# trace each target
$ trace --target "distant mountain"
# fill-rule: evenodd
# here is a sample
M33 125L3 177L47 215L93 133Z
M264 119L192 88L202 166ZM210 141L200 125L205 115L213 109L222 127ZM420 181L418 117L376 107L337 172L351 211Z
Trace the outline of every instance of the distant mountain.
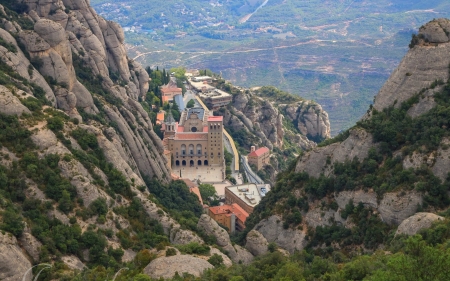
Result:
M93 0L92 4L99 13L109 19L117 20L124 26L130 54L144 65L171 67L183 65L190 68L210 68L235 84L246 87L272 85L289 92L319 102L330 115L332 135L349 127L364 114L373 97L398 63L406 50L412 33L425 22L438 17L450 17L450 3L444 0L430 1L320 1L268 0L266 5L247 18L263 1L149 1L123 0L115 1Z

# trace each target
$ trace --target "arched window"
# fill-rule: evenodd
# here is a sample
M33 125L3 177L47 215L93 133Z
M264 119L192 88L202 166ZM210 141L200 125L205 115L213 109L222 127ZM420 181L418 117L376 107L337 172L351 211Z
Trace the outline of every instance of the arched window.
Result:
M192 127L191 130L193 132L197 132L197 128L196 127Z
M185 155L186 153L186 146L187 145L183 144L181 146L181 155Z
M176 166L179 166L180 164L179 160L176 160L175 164L176 162Z
M197 144L196 149L197 150L197 154L201 155L202 153L202 148L201 144Z
M182 166L186 166L186 161L184 159L182 162Z
M197 163L198 166L201 166L202 165L202 161L200 160L198 160Z
M191 167L194 166L194 161L192 160L190 160L190 165Z
M192 154L190 155L194 154L194 145L193 144L189 144L189 154Z
M204 165L207 166L208 164L208 160L204 160Z

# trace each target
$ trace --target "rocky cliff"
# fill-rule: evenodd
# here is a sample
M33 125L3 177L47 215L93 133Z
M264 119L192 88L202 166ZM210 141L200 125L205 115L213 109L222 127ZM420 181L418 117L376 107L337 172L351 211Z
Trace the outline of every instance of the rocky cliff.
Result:
M450 21L446 19L436 19L421 27L418 34L414 36L407 54L377 95L366 116L352 128L335 138L327 141L319 147L314 147L299 157L294 169L281 175L271 194L265 198L250 220L253 230L246 236L252 252L264 252L265 242L275 242L286 250L301 249L307 244L337 242L341 248L347 243L363 243L366 248L384 242L380 237L371 241L346 238L348 242L324 236L322 231L337 231L342 228L360 231L368 231L373 223L372 233L382 229L398 228L397 233L414 234L421 228L429 227L432 221L443 218L432 214L415 213L424 209L430 213L449 208L448 185L449 162L448 119L442 112L448 109L447 97L450 92ZM285 243L283 239L290 236L289 232L298 232L298 239ZM309 235L309 242L301 237ZM319 233L313 230L320 227Z
M266 146L270 149L277 148L282 149L286 147L286 141L292 145L304 149L309 149L315 146L316 143L330 137L330 123L327 114L319 104L284 93L272 87L262 87L264 88L253 90L239 90L239 94L233 95L233 100L230 106L226 110L220 111L224 116L224 124L233 131L238 131L243 130L256 136L256 138L253 143L247 143L245 147L252 145L261 146ZM289 101L289 104L284 104L285 101ZM282 94L282 98L276 97Z
M149 85L149 76L142 66L127 57L124 46L124 33L120 26L97 15L87 0L56 0L42 1L26 0L21 2L9 1L0 8L0 78L1 156L0 174L12 173L2 180L1 189L14 185L10 178L19 163L26 168L15 171L21 184L19 197L14 197L11 192L0 195L0 225L11 232L0 232L0 252L9 255L1 255L1 280L16 280L34 263L48 259L48 252L59 255L69 268L82 269L86 262L92 261L91 247L87 246L83 255L78 248L86 233L97 233L100 247L121 252L118 262L133 259L140 247L132 249L127 239L143 239L135 223L147 225L145 231L165 236L168 244L203 243L203 239L174 220L150 194L153 185L146 186L152 179L160 184L167 184L172 180L161 141L154 131L148 114L139 102L145 99ZM75 237L55 246L39 231L37 217L42 215L41 220L50 220L61 229L73 229ZM33 216L12 215L19 212L24 201L33 203L40 211ZM133 222L128 210L133 205L141 214L141 219ZM32 226L23 228L22 216L26 216ZM76 248L67 249L66 243L76 243ZM43 175L39 178L37 166L41 167ZM22 139L27 143L23 147L18 144ZM60 184L51 192L49 187ZM156 225L150 230L149 221ZM46 159L55 159L52 165Z

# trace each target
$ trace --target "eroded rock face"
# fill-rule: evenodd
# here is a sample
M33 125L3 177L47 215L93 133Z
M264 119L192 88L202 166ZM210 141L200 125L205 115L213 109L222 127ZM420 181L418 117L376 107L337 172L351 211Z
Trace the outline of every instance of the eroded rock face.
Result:
M7 115L21 115L22 113L26 113L30 114L31 113L29 109L23 105L17 97L13 95L11 91L9 89L2 85L0 85L0 112ZM4 47L0 46L0 53L2 48Z
M213 235L216 239L216 241L217 245L221 246L225 246L229 244L230 240L228 232L224 229L219 226L215 220L214 220L209 216L205 214L202 214L198 222L197 227L202 230L209 235Z
M418 152L414 152L410 155L407 155L403 160L403 168L406 169L410 168L417 169L424 165L425 166L431 169L434 175L438 177L442 181L446 180L450 165L450 150L449 148L450 144L450 140L447 138L443 138L439 147L437 150L426 154Z
M419 34L423 34L430 42L437 43L427 45L419 44L410 49L399 65L393 72L387 81L383 86L377 95L373 106L376 110L380 111L390 106L400 107L401 103L407 100L424 88L428 88L436 79L441 79L445 82L449 77L448 66L450 62L450 44L449 39L444 30L444 27L450 33L449 21L445 19L440 19L427 24L420 30Z
M282 220L278 215L274 215L270 217L259 222L254 228L254 230L260 233L269 243L274 242L280 247L288 251L292 254L296 251L302 251L306 244L305 238L305 234L302 230L294 229L284 229L283 226Z
M297 163L295 171L298 172L306 172L313 177L319 177L322 173L327 176L332 175L332 169L331 164L337 162L341 163L347 160L353 160L355 157L361 161L368 156L370 148L374 147L372 135L363 129L355 128L350 131L350 135L347 139L340 143L336 143L323 147L317 147L306 153L305 153Z
M439 216L435 214L431 213L419 212L421 213L417 213L410 217L402 221L398 228L396 232L396 236L398 234L415 235L416 234L422 229L431 227L432 223L439 220L444 220L444 217Z
M40 250L42 243L35 238L31 233L31 230L27 227L26 226L20 238L20 243L21 245L32 259L36 262L40 261L39 260L39 256Z
M401 193L390 192L383 195L383 197L379 203L375 192L371 191L366 192L362 190L356 191L344 191L339 193L334 197L340 209L344 209L351 199L355 205L362 203L367 207L377 210L380 215L381 220L390 225L397 225L405 219L412 215L417 211L417 207L422 204L422 195L413 191Z
M265 100L258 97L254 93L247 91L241 91L241 93L234 95L231 110L228 109L221 113L224 117L224 123L235 131L244 130L256 135L262 142L248 145L262 145L267 147L272 150L275 147L281 148L283 144L283 139L286 137L303 149L309 149L315 146L315 142L330 137L330 124L328 119L328 115L321 107L321 106L310 101L304 101L298 102L288 105L285 104L277 105L269 100ZM283 122L283 118L287 118L291 122L297 125L298 129L301 133L291 131L284 127Z
M320 105L315 103L311 101L305 101L289 105L280 105L280 108L283 109L286 114L285 115L293 124L297 124L297 127L302 134L306 136L311 140L318 142L322 140L330 137L330 124L327 112L324 111Z
M202 274L204 270L209 269L214 267L205 260L195 257L187 255L174 255L176 256L165 257L161 257L154 260L148 265L144 269L144 273L148 275L153 278L171 278L177 273L180 275L185 272L193 275L198 277Z
M256 256L262 255L268 252L268 243L266 239L262 234L257 231L253 230L252 230L247 234L246 239L246 241L245 248L250 251L250 253Z
M202 230L208 235L213 235L216 239L217 245L221 246L224 250L228 252L228 255L235 264L240 262L246 264L250 263L253 259L253 255L243 248L238 245L232 245L228 232L224 229L219 226L212 218L205 214L200 217L197 227Z
M449 19L439 18L440 19L435 19L426 24L422 27L419 30L419 34L423 35L426 41L430 43L446 43L450 41L450 21Z
M32 265L22 252L21 248L18 245L16 238L12 234L8 233L4 233L0 232L0 280L5 281L12 281L21 280L27 271ZM25 279L27 281L32 281L32 275L30 272Z

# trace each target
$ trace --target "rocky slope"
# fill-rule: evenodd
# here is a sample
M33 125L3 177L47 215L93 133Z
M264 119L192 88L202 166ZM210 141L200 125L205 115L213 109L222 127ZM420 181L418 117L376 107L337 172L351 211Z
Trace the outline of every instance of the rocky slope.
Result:
M450 66L450 20L437 18L422 27L413 39L410 50L377 95L373 104L362 121L348 131L320 147L315 147L301 156L290 174L285 173L278 182L271 195L263 200L261 208L255 212L252 231L248 233L247 240L252 252L264 252L267 242L275 242L279 246L292 252L294 249L301 250L308 242L305 238L308 234L314 241L324 241L315 234L314 229L321 226L325 230L332 227L354 229L356 224L361 228L361 219L373 222L379 221L378 228L382 225L386 225L386 229L394 229L399 225L397 233L414 234L423 228L430 227L431 222L443 218L433 214L415 213L424 207L431 213L448 208L447 175L450 170L447 130L448 125L434 122L435 112L446 110L448 106L445 100L449 90ZM391 124L401 124L405 129L401 131L389 130ZM412 178L398 178L393 180L397 175L409 173ZM371 210L362 219L359 212L365 209ZM425 123L421 129L407 127ZM424 130L431 130L424 136L418 136ZM436 134L431 145L429 134ZM439 196L434 189L443 187ZM297 239L288 239L287 243L283 240L294 235ZM359 222L351 218L359 217ZM434 183L425 186L424 182ZM432 130L439 130L438 134Z
M267 146L271 151L274 148L284 149L286 140L291 143L289 144L303 149L309 149L315 146L317 142L330 137L330 123L327 114L319 104L283 93L292 102L288 104L284 104L284 99L279 100L276 95L272 97L265 93L267 91L275 94L280 91L272 87L263 87L262 89L241 91L237 94L233 96L233 100L230 106L225 110L220 113L224 115L224 124L233 131L243 130L256 136L257 140L253 143L248 143L246 147L251 145L262 146ZM293 125L288 126L286 122Z
M49 210L39 212L60 226L76 230L78 237L83 237L87 231L93 231L105 239L105 248L125 250L118 262L133 260L137 250L124 246L124 236L136 237L140 235L126 210L134 204L143 208L145 221L154 220L172 245L204 242L195 232L183 227L158 205L154 203L143 177L155 180L162 184L169 184L171 177L161 141L154 131L149 116L138 101L145 99L148 90L149 76L141 66L127 57L124 46L124 33L120 26L97 15L87 0L60 0L38 1L26 0L19 4L9 0L5 7L0 5L0 112L2 120L13 120L24 134L19 136L30 142L19 150L10 139L1 137L1 161L0 172L7 172L25 161L24 155L36 155L36 165L45 159L57 159L56 163L49 166L59 173L44 184L30 172L34 165L17 173L24 179L24 195L20 200L0 195L0 226L8 228L10 210L22 210L23 200L42 206L46 204ZM13 234L2 231L0 235L0 280L16 280L34 263L43 262L43 252L50 242L37 235L36 222L27 217L32 226L23 228L21 215L16 219L20 231ZM61 259L69 268L81 270L92 257L88 255L89 247L83 253L61 249L57 247L61 252ZM57 179L65 184L60 187L71 191L62 199L52 197L47 189ZM104 206L101 214L93 211L98 204ZM121 189L113 190L113 185Z

